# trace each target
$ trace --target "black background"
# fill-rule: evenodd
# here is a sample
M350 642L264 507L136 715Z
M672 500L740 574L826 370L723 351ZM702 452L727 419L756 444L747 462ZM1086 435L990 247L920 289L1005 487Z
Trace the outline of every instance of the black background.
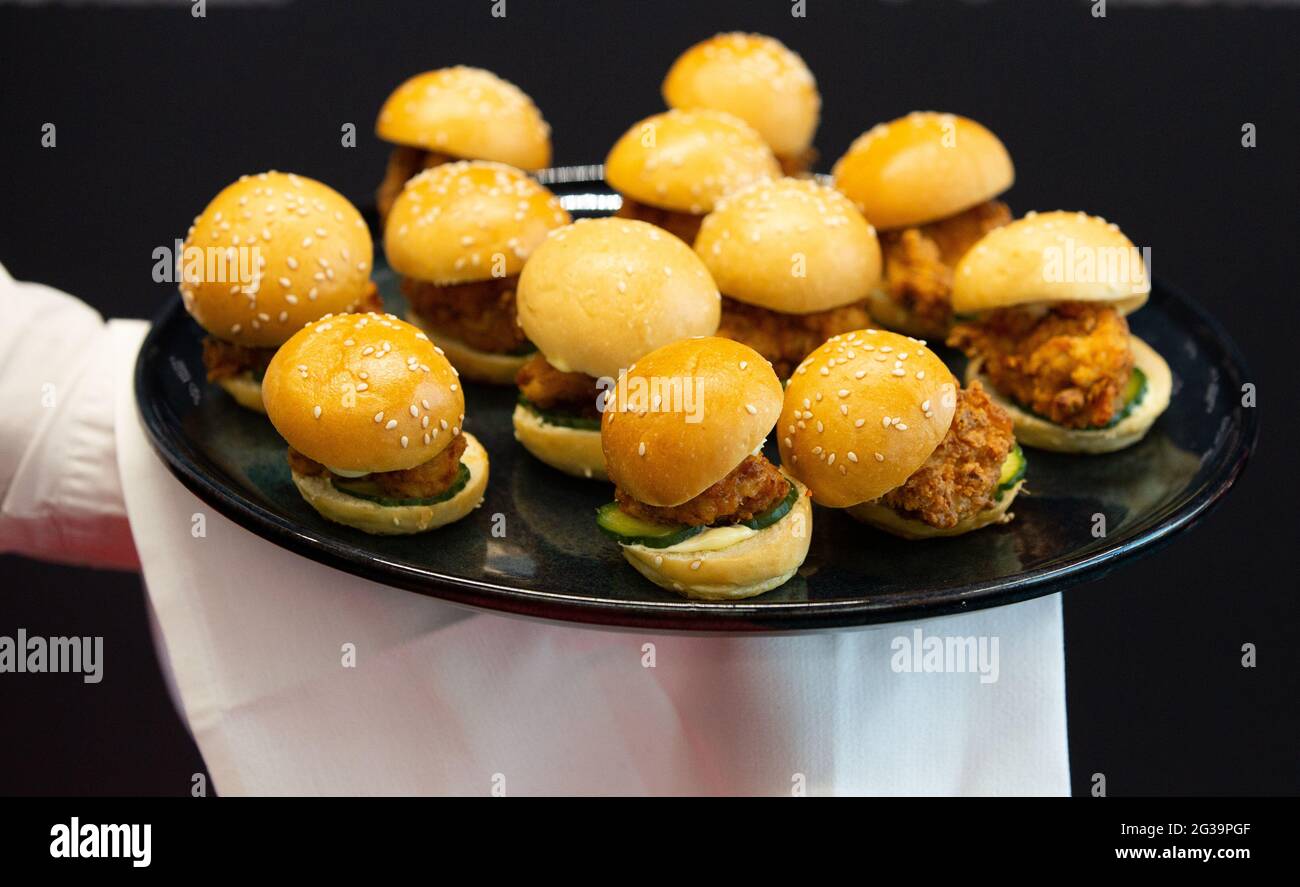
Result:
M1 8L0 260L16 278L40 280L76 294L111 316L150 316L174 291L150 279L153 248L171 244L215 192L242 173L277 167L322 179L359 203L368 203L388 151L370 131L389 89L415 71L457 63L486 66L525 88L553 126L557 164L593 162L631 122L662 108L658 82L679 50L720 30L751 29L775 35L805 56L825 99L817 142L825 169L868 126L918 108L961 112L990 126L1010 148L1019 176L1007 198L1014 210L1083 209L1117 221L1138 245L1152 247L1154 272L1197 297L1219 317L1246 354L1264 415L1260 447L1240 484L1216 512L1161 552L1065 594L1070 750L1075 793L1087 793L1093 773L1105 773L1109 794L1300 794L1296 576L1295 337L1300 78L1294 56L1300 9L1240 4L1109 2L1105 19L1087 2L806 1L807 18L793 18L786 0L732 0L724 3L507 0L507 18L492 18L490 1L238 4L210 0L202 20L184 3L126 9L91 5ZM77 676L0 675L0 793L186 793L202 761L168 701L152 651L142 589L136 576L67 569L5 556L0 562L0 634L101 635L116 654L102 685L83 685ZM1241 668L1242 644L1258 645L1258 668ZM39 146L44 122L57 125L57 149ZM358 147L341 147L340 127L356 124ZM1258 147L1240 144L1246 122L1258 127Z

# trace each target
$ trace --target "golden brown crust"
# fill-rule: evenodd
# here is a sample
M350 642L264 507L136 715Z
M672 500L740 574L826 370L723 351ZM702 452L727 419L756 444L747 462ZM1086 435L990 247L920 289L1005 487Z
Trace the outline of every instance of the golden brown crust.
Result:
M599 419L600 413L597 405L601 392L596 379L583 373L562 372L547 362L540 354L521 367L516 377L516 382L525 398L537 407L546 410L559 410L583 417Z
M451 156L414 147L399 145L394 148L389 157L384 178L376 191L376 204L381 225L385 222L393 204L403 189L407 181L421 171L452 161Z
M718 335L748 345L770 362L779 378L787 379L801 360L833 335L867 327L871 320L864 301L824 311L807 314L790 314L765 309L723 296Z
M486 280L444 285L403 277L399 285L412 310L431 326L478 350L497 353L515 352L526 344L527 339L517 322L515 300L517 277L490 278Z
M907 517L940 529L948 529L992 506L1003 464L1015 443L1010 415L991 401L979 382L972 382L969 388L958 390L955 416L943 440L922 466L901 485L882 497L880 503Z
M1100 428L1109 424L1122 404L1122 395L1134 365L1128 324L1115 308L1102 304L1074 302L1056 304L1041 313L1012 309L994 311L980 321L957 326L948 341L971 356L983 357L982 371L997 390L1050 421L1067 428Z
M694 526L710 526L743 522L774 507L789 493L789 483L779 469L761 455L750 455L726 476L692 499L677 506L652 506L638 501L616 486L615 495L621 510L632 516L653 522Z
M956 215L924 225L879 233L884 263L884 283L887 294L909 314L912 328L934 337L945 335L952 322L951 293L955 266L968 249L989 231L1011 222L1011 213L1006 204L993 199Z
M696 238L704 216L691 213L656 207L625 196L615 217L639 220L662 228L688 244L692 244Z

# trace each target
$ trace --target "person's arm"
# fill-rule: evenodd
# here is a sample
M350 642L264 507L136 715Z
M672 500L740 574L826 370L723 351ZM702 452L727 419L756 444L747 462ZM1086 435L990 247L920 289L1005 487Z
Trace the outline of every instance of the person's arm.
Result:
M129 569L139 568L127 521L116 459L112 360L115 356L110 329L97 312L79 300L41 284L15 282L0 265L0 304L5 322L0 327L0 517L0 551L76 565Z

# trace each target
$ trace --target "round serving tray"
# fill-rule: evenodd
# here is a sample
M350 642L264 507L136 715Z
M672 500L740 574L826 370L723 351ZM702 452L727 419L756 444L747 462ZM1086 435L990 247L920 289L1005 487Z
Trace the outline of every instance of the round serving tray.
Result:
M1016 500L1014 522L953 539L908 542L877 532L834 510L815 509L810 554L794 579L775 591L741 602L692 602L659 589L636 573L594 523L594 509L613 497L610 485L568 478L531 458L513 439L510 419L516 390L467 384L465 425L489 450L492 471L485 501L469 518L428 534L377 538L324 520L302 500L290 480L284 444L264 417L239 408L219 388L202 383L201 331L174 297L160 310L139 354L135 376L136 397L149 439L172 472L200 498L243 527L285 548L359 576L460 604L531 617L630 628L703 632L780 632L847 627L914 619L1010 603L1058 591L1102 574L1155 547L1200 518L1225 494L1243 470L1257 435L1257 411L1241 405L1241 388L1248 377L1241 355L1221 327L1195 303L1157 281L1148 304L1129 319L1134 330L1164 356L1175 374L1172 405L1139 446L1106 456L1070 456L1030 450L1026 491ZM599 181L599 166L549 170L543 177L575 216L604 215L618 208L618 198ZM374 275L390 311L400 316L405 309L391 271L379 261ZM958 354L938 351L958 371Z

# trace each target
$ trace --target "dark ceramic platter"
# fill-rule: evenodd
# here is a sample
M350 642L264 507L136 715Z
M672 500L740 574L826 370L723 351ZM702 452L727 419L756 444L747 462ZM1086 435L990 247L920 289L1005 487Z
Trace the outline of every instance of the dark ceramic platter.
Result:
M536 461L513 440L510 418L515 390L468 384L466 425L491 454L490 482L483 506L461 522L425 535L376 538L326 521L305 504L290 481L284 444L264 417L239 408L221 390L202 383L201 331L175 298L159 313L140 353L136 370L136 394L149 438L173 473L198 496L235 522L285 548L365 578L470 606L546 619L658 630L761 632L825 629L906 620L1001 605L1051 593L1098 576L1155 547L1205 514L1240 476L1258 431L1255 410L1242 407L1240 391L1247 377L1241 356L1220 326L1190 300L1157 283L1149 303L1131 319L1133 329L1165 357L1175 374L1173 404L1142 443L1119 454L1071 457L1028 449L1027 493L1016 500L1014 522L954 539L909 543L878 533L837 512L816 508L810 554L796 577L778 590L738 603L688 601L651 585L624 562L616 546L595 528L593 511L613 496L609 485L571 479ZM617 206L616 198L578 171L549 182L576 215L593 215ZM375 275L390 310L400 316L403 308L392 273L380 263ZM1093 536L1097 513L1105 516L1105 536Z

